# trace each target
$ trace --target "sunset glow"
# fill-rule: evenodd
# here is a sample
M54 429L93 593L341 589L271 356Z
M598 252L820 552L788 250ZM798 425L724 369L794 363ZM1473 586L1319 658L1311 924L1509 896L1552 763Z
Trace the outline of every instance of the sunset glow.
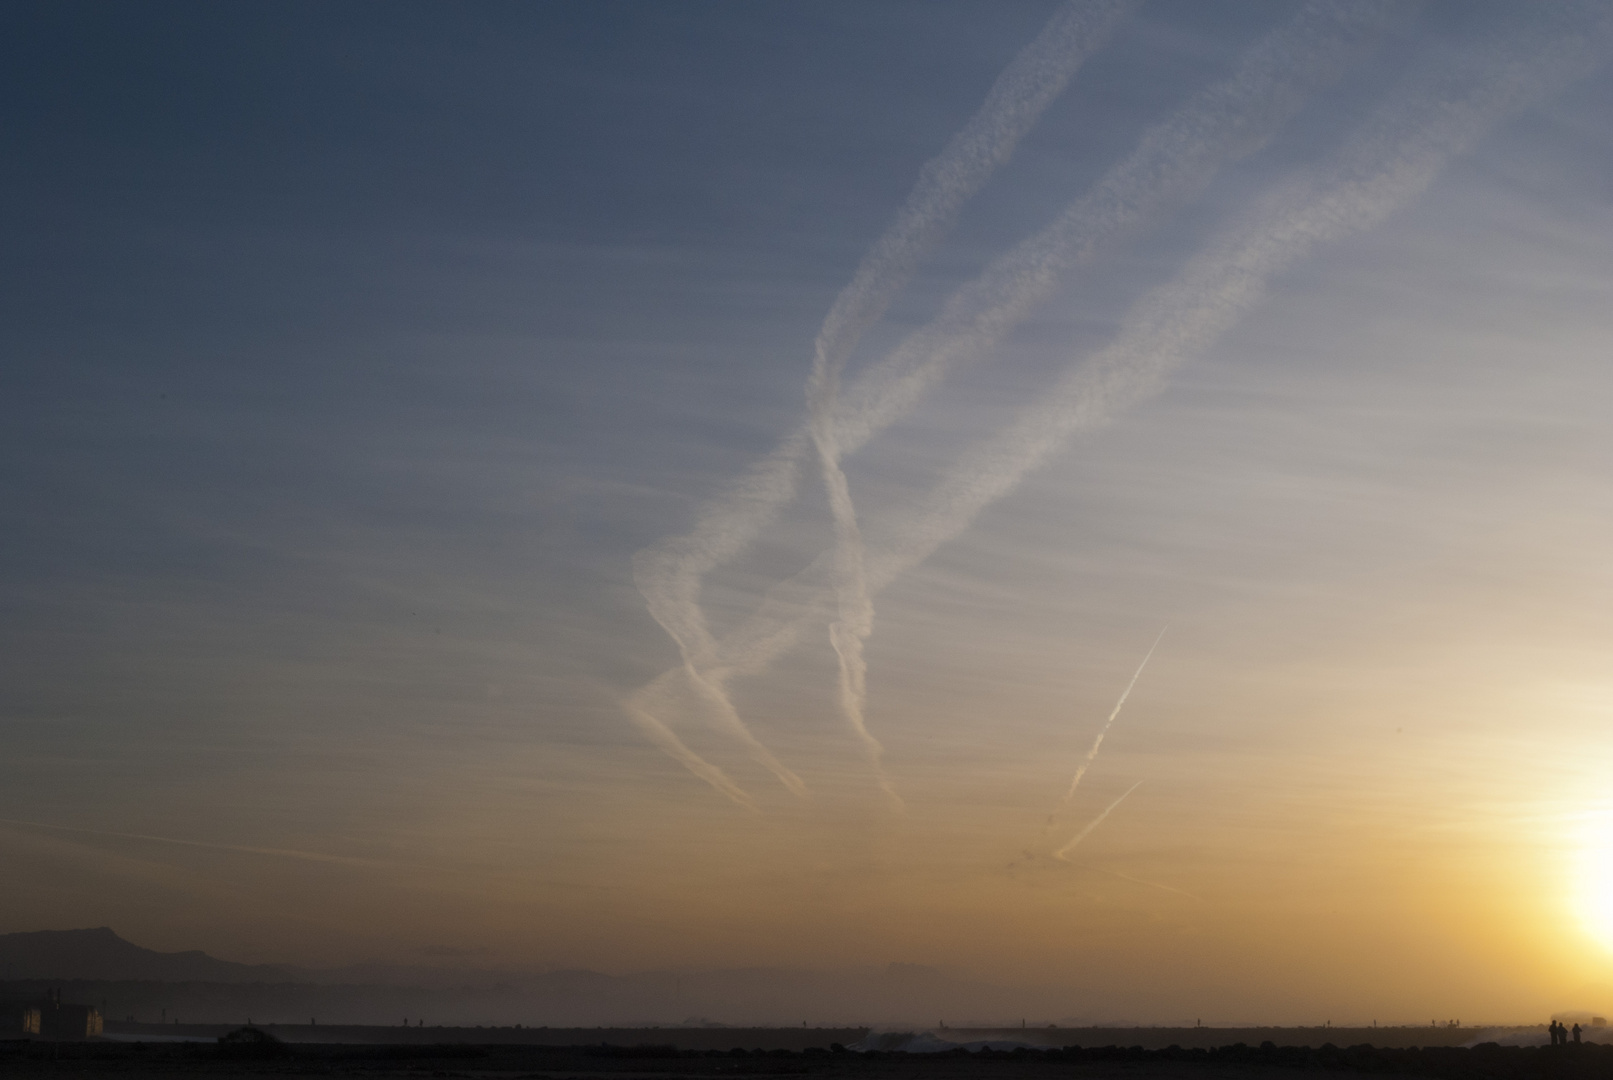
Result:
M315 969L374 965L440 986L509 986L536 972L645 978L576 1021L647 1024L1005 1019L1020 1023L1509 1023L1613 1013L1613 0L702 0L685 3L26 3L0 36L3 497L0 501L0 933L106 927L148 948Z
M1609 953L1613 955L1613 815L1604 810L1587 819L1582 831L1577 880L1577 908L1585 931Z

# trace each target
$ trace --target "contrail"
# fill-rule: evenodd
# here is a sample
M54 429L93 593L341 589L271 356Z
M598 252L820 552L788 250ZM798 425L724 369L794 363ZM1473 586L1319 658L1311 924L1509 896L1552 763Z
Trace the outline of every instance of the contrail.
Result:
M1537 8L1557 16L1556 36L1539 32L1515 36L1426 65L1396 100L1381 109L1339 156L1327 179L1289 183L1261 202L1259 210L1194 259L1174 281L1152 292L1134 307L1115 343L1059 382L1045 406L1029 411L1010 431L969 456L929 499L888 528L890 538L869 565L868 586L875 594L924 559L1080 428L1095 425L1156 389L1165 374L1213 341L1258 301L1267 278L1325 241L1369 228L1420 193L1448 160L1466 150L1495 123L1547 98L1594 70L1613 33L1606 7L1579 4ZM831 575L822 557L799 575L780 584L760 610L719 644L723 680L759 672L795 644L803 630L828 616L817 587ZM681 672L674 668L638 692L648 697L664 696Z
M1069 0L997 78L980 108L937 156L927 163L896 218L861 261L850 283L839 294L817 335L809 401L831 402L840 372L864 332L880 318L911 277L922 258L949 231L964 203L981 189L1088 58L1141 0Z
M821 406L812 413L829 416L841 368L867 328L878 320L908 281L919 262L950 227L962 205L981 188L1080 67L1140 0L1069 0L998 78L978 112L927 165L896 219L872 247L826 317L816 341L812 397ZM796 794L805 794L803 784L752 737L727 696L725 684L704 674L718 653L699 603L700 581L707 573L744 550L795 494L799 460L808 447L807 432L797 432L754 468L733 489L702 512L692 533L643 551L634 561L635 579L653 617L677 643L690 684L709 702L722 726L740 737L756 757ZM732 798L737 789L718 783L721 772L698 757L654 716L639 708L633 721L665 751ZM878 747L862 724L860 707L852 720L876 755ZM832 450L823 461L839 459Z
M734 677L759 671L797 644L808 626L826 624L833 616L828 588L828 556L822 556L799 574L771 586L760 605L717 646L721 662L705 671L705 678L723 688ZM630 694L623 704L628 714L652 741L715 788L749 808L753 803L718 769L692 753L660 718L694 692L685 668L672 668ZM695 708L702 708L704 699L695 700Z
M1412 96L1385 106L1349 144L1325 179L1284 183L1240 223L1191 260L1177 278L1145 295L1129 312L1116 339L1087 362L1074 366L1004 431L969 450L906 518L898 521L868 573L876 588L928 558L937 548L963 531L984 508L1010 492L1078 431L1098 425L1161 387L1166 375L1219 338L1263 298L1267 281L1324 243L1373 227L1421 193L1450 158L1467 150L1497 122L1543 100L1594 68L1610 35L1610 14L1603 7L1594 25L1571 25L1559 36L1498 39L1480 52L1449 55L1417 79Z
M999 78L979 111L938 156L927 165L894 224L867 255L850 283L840 294L816 340L813 366L808 386L808 427L817 453L836 532L839 617L830 627L830 640L839 661L839 699L845 717L869 754L883 790L899 807L902 803L881 764L882 748L866 726L866 663L862 646L872 630L873 607L863 574L862 540L841 459L835 412L842 370L864 331L881 317L900 288L909 280L919 259L949 229L966 199L978 192L1090 54L1107 38L1119 21L1136 6L1136 0L1090 4L1067 3Z
M160 836L73 827L13 819L0 819L0 824L28 827L68 833L153 842L179 846L294 859L305 861L374 868L423 870L430 868L400 863L287 849L257 847L207 842Z
M752 810L756 809L753 799L717 766L703 759L691 749L657 716L639 705L636 699L629 699L624 704L624 709L630 719L650 741L701 779L742 807Z
M1062 847L1054 852L1054 857L1066 861L1069 853L1073 850L1091 833L1134 791L1141 785L1143 781L1138 781L1111 803L1095 818Z
M1059 803L1059 807L1066 805L1073 797L1083 776L1095 760L1105 736L1117 717L1144 669L1166 632L1168 626L1161 630L1106 720L1099 730L1089 750L1073 775L1069 788Z
M1200 190L1224 163L1254 153L1270 139L1314 91L1337 77L1374 37L1410 8L1384 0L1351 4L1316 0L1247 53L1232 77L1195 96L1175 116L1146 132L1137 149L1046 230L1022 243L949 301L935 322L907 338L893 353L860 377L827 422L844 356L818 349L807 429L796 431L703 514L693 533L650 548L635 559L635 576L653 615L679 644L688 665L695 644L702 654L718 653L699 608L700 578L744 549L796 493L798 456L816 446L836 520L836 592L841 614L830 637L841 660L842 706L872 752L878 749L861 720L866 678L860 649L872 621L871 584L863 567L862 541L839 461L902 415L950 366L983 355L1054 290L1066 269L1096 256L1114 237Z
M954 366L984 357L1035 308L1052 297L1068 271L1099 256L1128 231L1188 200L1206 187L1222 166L1261 150L1316 92L1338 79L1377 39L1416 8L1390 0L1311 0L1290 20L1244 52L1231 76L1193 95L1175 115L1145 131L1136 148L1040 232L1024 240L950 297L937 319L909 336L858 380L836 420L841 453L853 452L912 408L924 391Z
M1047 228L992 265L980 279L956 293L934 324L910 336L878 369L886 378L881 415L863 417L851 434L857 444L904 412L925 388L959 360L982 355L1053 293L1068 268L1095 255L1101 244L1173 199L1184 197L1214 174L1212 162L1262 146L1301 104L1311 89L1336 77L1359 49L1360 39L1378 30L1397 7L1387 0L1342 5L1332 0L1317 0L1248 54L1232 78L1202 93L1172 120L1152 130L1135 152ZM864 545L841 459L840 427L833 410L844 354L825 351L821 337L809 389L810 425L835 526L836 589L839 611L828 632L839 662L839 697L842 711L874 761L883 789L900 803L879 762L882 748L866 727L866 662L863 645L873 629L874 609L866 575ZM1250 108L1255 101L1266 101L1266 109Z

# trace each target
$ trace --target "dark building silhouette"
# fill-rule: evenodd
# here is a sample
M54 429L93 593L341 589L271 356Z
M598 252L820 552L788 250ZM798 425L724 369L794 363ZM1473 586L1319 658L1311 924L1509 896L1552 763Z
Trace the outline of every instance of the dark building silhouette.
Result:
M13 1039L39 1035L41 1027L41 1011L37 1005L30 1003L16 1003L0 1003L0 1039Z
M53 1040L73 1040L100 1037L103 1032L103 1019L99 1011L91 1006L62 1002L59 991L53 991L44 1000L0 1004L0 1038L39 1038Z

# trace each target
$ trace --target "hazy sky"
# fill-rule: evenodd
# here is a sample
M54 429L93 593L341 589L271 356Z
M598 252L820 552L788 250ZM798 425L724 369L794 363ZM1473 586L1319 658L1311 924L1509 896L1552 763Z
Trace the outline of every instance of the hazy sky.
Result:
M0 931L111 925L140 944L262 962L431 961L629 971L666 967L937 965L1003 983L1072 987L1066 1015L1282 1022L1524 1019L1612 1004L1613 886L1613 72L1613 4L1451 1L936 2L80 4L0 5L0 545ZM1160 631L1165 633L1093 757L1094 742Z

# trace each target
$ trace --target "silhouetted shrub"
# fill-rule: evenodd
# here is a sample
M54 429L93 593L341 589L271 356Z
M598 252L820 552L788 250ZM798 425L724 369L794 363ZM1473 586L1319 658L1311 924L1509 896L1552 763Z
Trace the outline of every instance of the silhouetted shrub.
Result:
M217 1051L220 1056L235 1058L272 1058L286 1056L290 1049L277 1037L271 1033L255 1027L243 1026L227 1033L219 1038Z

